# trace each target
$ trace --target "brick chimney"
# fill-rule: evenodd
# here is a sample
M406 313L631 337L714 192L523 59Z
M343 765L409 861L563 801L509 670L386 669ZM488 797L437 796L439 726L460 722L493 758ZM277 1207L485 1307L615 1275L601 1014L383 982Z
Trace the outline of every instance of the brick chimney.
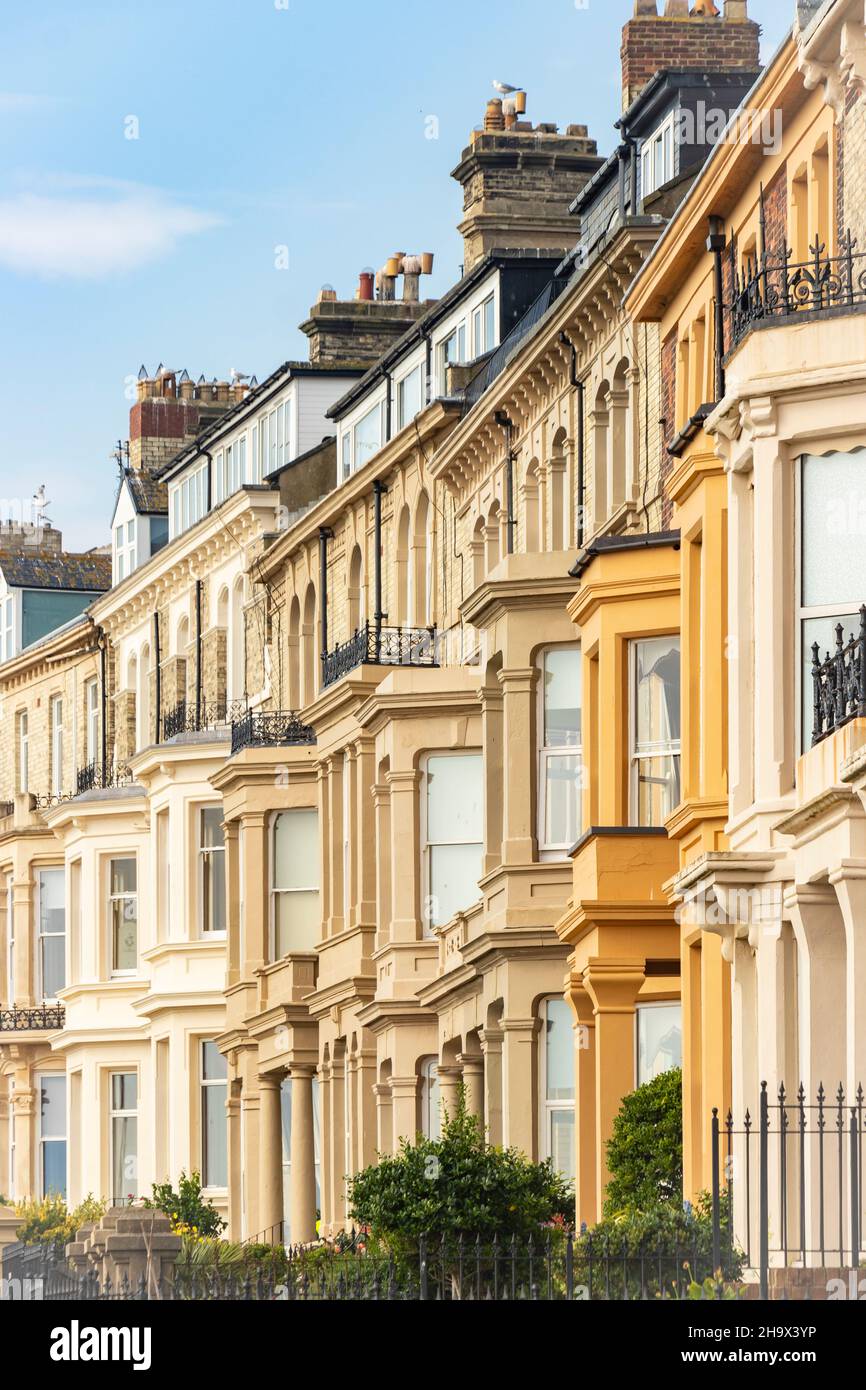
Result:
M691 7L688 0L660 0L662 13L656 0L635 0L633 18L624 25L622 40L622 107L627 109L657 72L670 69L700 69L713 72L728 71L756 72L760 70L760 26L748 17L746 0L692 0Z
M53 528L49 522L43 522L39 524L9 520L0 521L0 551L10 554L47 557L60 555L63 550L61 532Z
M129 433L129 457L130 467L148 472L156 471L196 437L203 429L244 397L248 388L242 385L231 385L227 382L206 382L203 375L196 384L185 370L180 376L160 368L152 378L142 366L137 383L137 400L130 410Z
M312 364L325 367L367 370L434 305L435 300L363 297L372 292L373 272L363 272L357 296L351 300L339 300L331 286L324 287L308 317L299 327L309 340L309 359ZM404 272L395 265L402 258L393 257L395 274L384 278L391 281Z
M464 190L464 217L458 229L464 239L464 267L466 272L494 249L533 249L566 250L574 245L578 228L568 207L602 163L584 125L570 125L561 134L556 125L519 119L525 109L526 93L520 92L504 100L493 99L488 103L483 129L474 131L452 176Z

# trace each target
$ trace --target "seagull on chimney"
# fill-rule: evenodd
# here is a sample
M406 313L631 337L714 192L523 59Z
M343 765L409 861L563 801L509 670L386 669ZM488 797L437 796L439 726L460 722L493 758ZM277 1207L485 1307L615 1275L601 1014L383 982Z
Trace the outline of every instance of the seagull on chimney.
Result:
M230 377L232 384L238 384L250 380L250 375L239 371L233 367L230 373Z
M494 80L492 86L502 96L507 96L522 91L522 88L513 86L509 84Z

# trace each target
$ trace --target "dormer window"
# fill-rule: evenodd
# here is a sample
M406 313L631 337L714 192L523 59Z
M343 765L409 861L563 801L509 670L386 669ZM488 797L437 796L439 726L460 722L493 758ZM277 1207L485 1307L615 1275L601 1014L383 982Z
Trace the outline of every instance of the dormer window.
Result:
M641 195L643 200L670 181L674 176L674 114L672 112L659 129L643 143L641 157Z

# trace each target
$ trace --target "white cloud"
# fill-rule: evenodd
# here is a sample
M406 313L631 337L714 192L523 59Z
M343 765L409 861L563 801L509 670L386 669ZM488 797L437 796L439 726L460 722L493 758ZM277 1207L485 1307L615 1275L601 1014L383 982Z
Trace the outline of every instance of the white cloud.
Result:
M0 265L17 272L48 278L101 278L133 270L170 253L182 239L220 225L222 219L169 199L155 190L126 185L109 194L110 182L82 179L78 185L81 189L101 188L103 193L90 197L25 192L0 202Z

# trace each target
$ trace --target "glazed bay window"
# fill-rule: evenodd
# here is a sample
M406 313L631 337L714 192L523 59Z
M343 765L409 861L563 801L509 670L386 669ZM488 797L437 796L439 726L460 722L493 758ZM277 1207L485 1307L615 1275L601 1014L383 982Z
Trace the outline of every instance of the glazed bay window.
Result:
M859 609L866 601L866 550L863 543L863 518L866 513L866 455L863 451L803 457L801 466L800 519L800 594L802 751L811 747L813 724L812 646L818 642L820 661L836 650L836 625L842 623L844 642L859 634Z
M44 1001L54 1000L66 984L66 924L65 901L65 872L63 868L52 868L37 871L37 960L39 992Z
M201 1043L201 1119L202 1175L203 1187L223 1189L227 1187L227 1123L226 1110L227 1088L227 1062L213 1041L208 1040Z
M637 1086L642 1085L665 1072L682 1066L682 1018L681 1003L675 1002L640 1005L636 1012L637 1046Z
M49 713L50 733L51 781L51 791L54 796L61 796L63 791L64 753L64 714L63 697L55 696L50 699Z
M205 807L200 810L199 819L200 896L201 912L200 928L203 933L226 933L225 845L223 827L223 812L221 807Z
M631 719L631 824L643 827L662 827L680 801L680 640L678 635L632 642L630 646L632 703Z
M572 1015L569 1005L562 998L550 998L541 1005L540 1064L541 1072L539 1090L542 1100L542 1156L551 1159L556 1170L571 1182L575 1175L575 1114L574 1035Z
M317 809L298 809L280 812L274 819L272 834L271 935L272 960L279 960L291 952L314 951L321 936L321 915L319 898L320 878L320 854Z
M482 871L483 845L483 771L481 754L430 754L426 760L423 779L424 815L424 922L427 929L448 923L458 911L471 907L481 895L478 884Z
M549 649L542 654L539 700L540 759L539 776L539 852L543 858L559 858L568 853L580 836L582 771L581 699L582 681L581 648L577 645Z
M138 1197L138 1152L137 1107L138 1078L135 1072L112 1073L109 1078L110 1092L110 1153L112 1192L112 1205L125 1205Z
M138 959L138 920L137 863L134 857L111 858L108 867L109 902L109 915L111 939L111 974L127 974L136 971Z
M39 1133L39 1187L41 1196L57 1195L65 1199L67 1188L67 1150L66 1075L41 1075L37 1080L40 1098Z

